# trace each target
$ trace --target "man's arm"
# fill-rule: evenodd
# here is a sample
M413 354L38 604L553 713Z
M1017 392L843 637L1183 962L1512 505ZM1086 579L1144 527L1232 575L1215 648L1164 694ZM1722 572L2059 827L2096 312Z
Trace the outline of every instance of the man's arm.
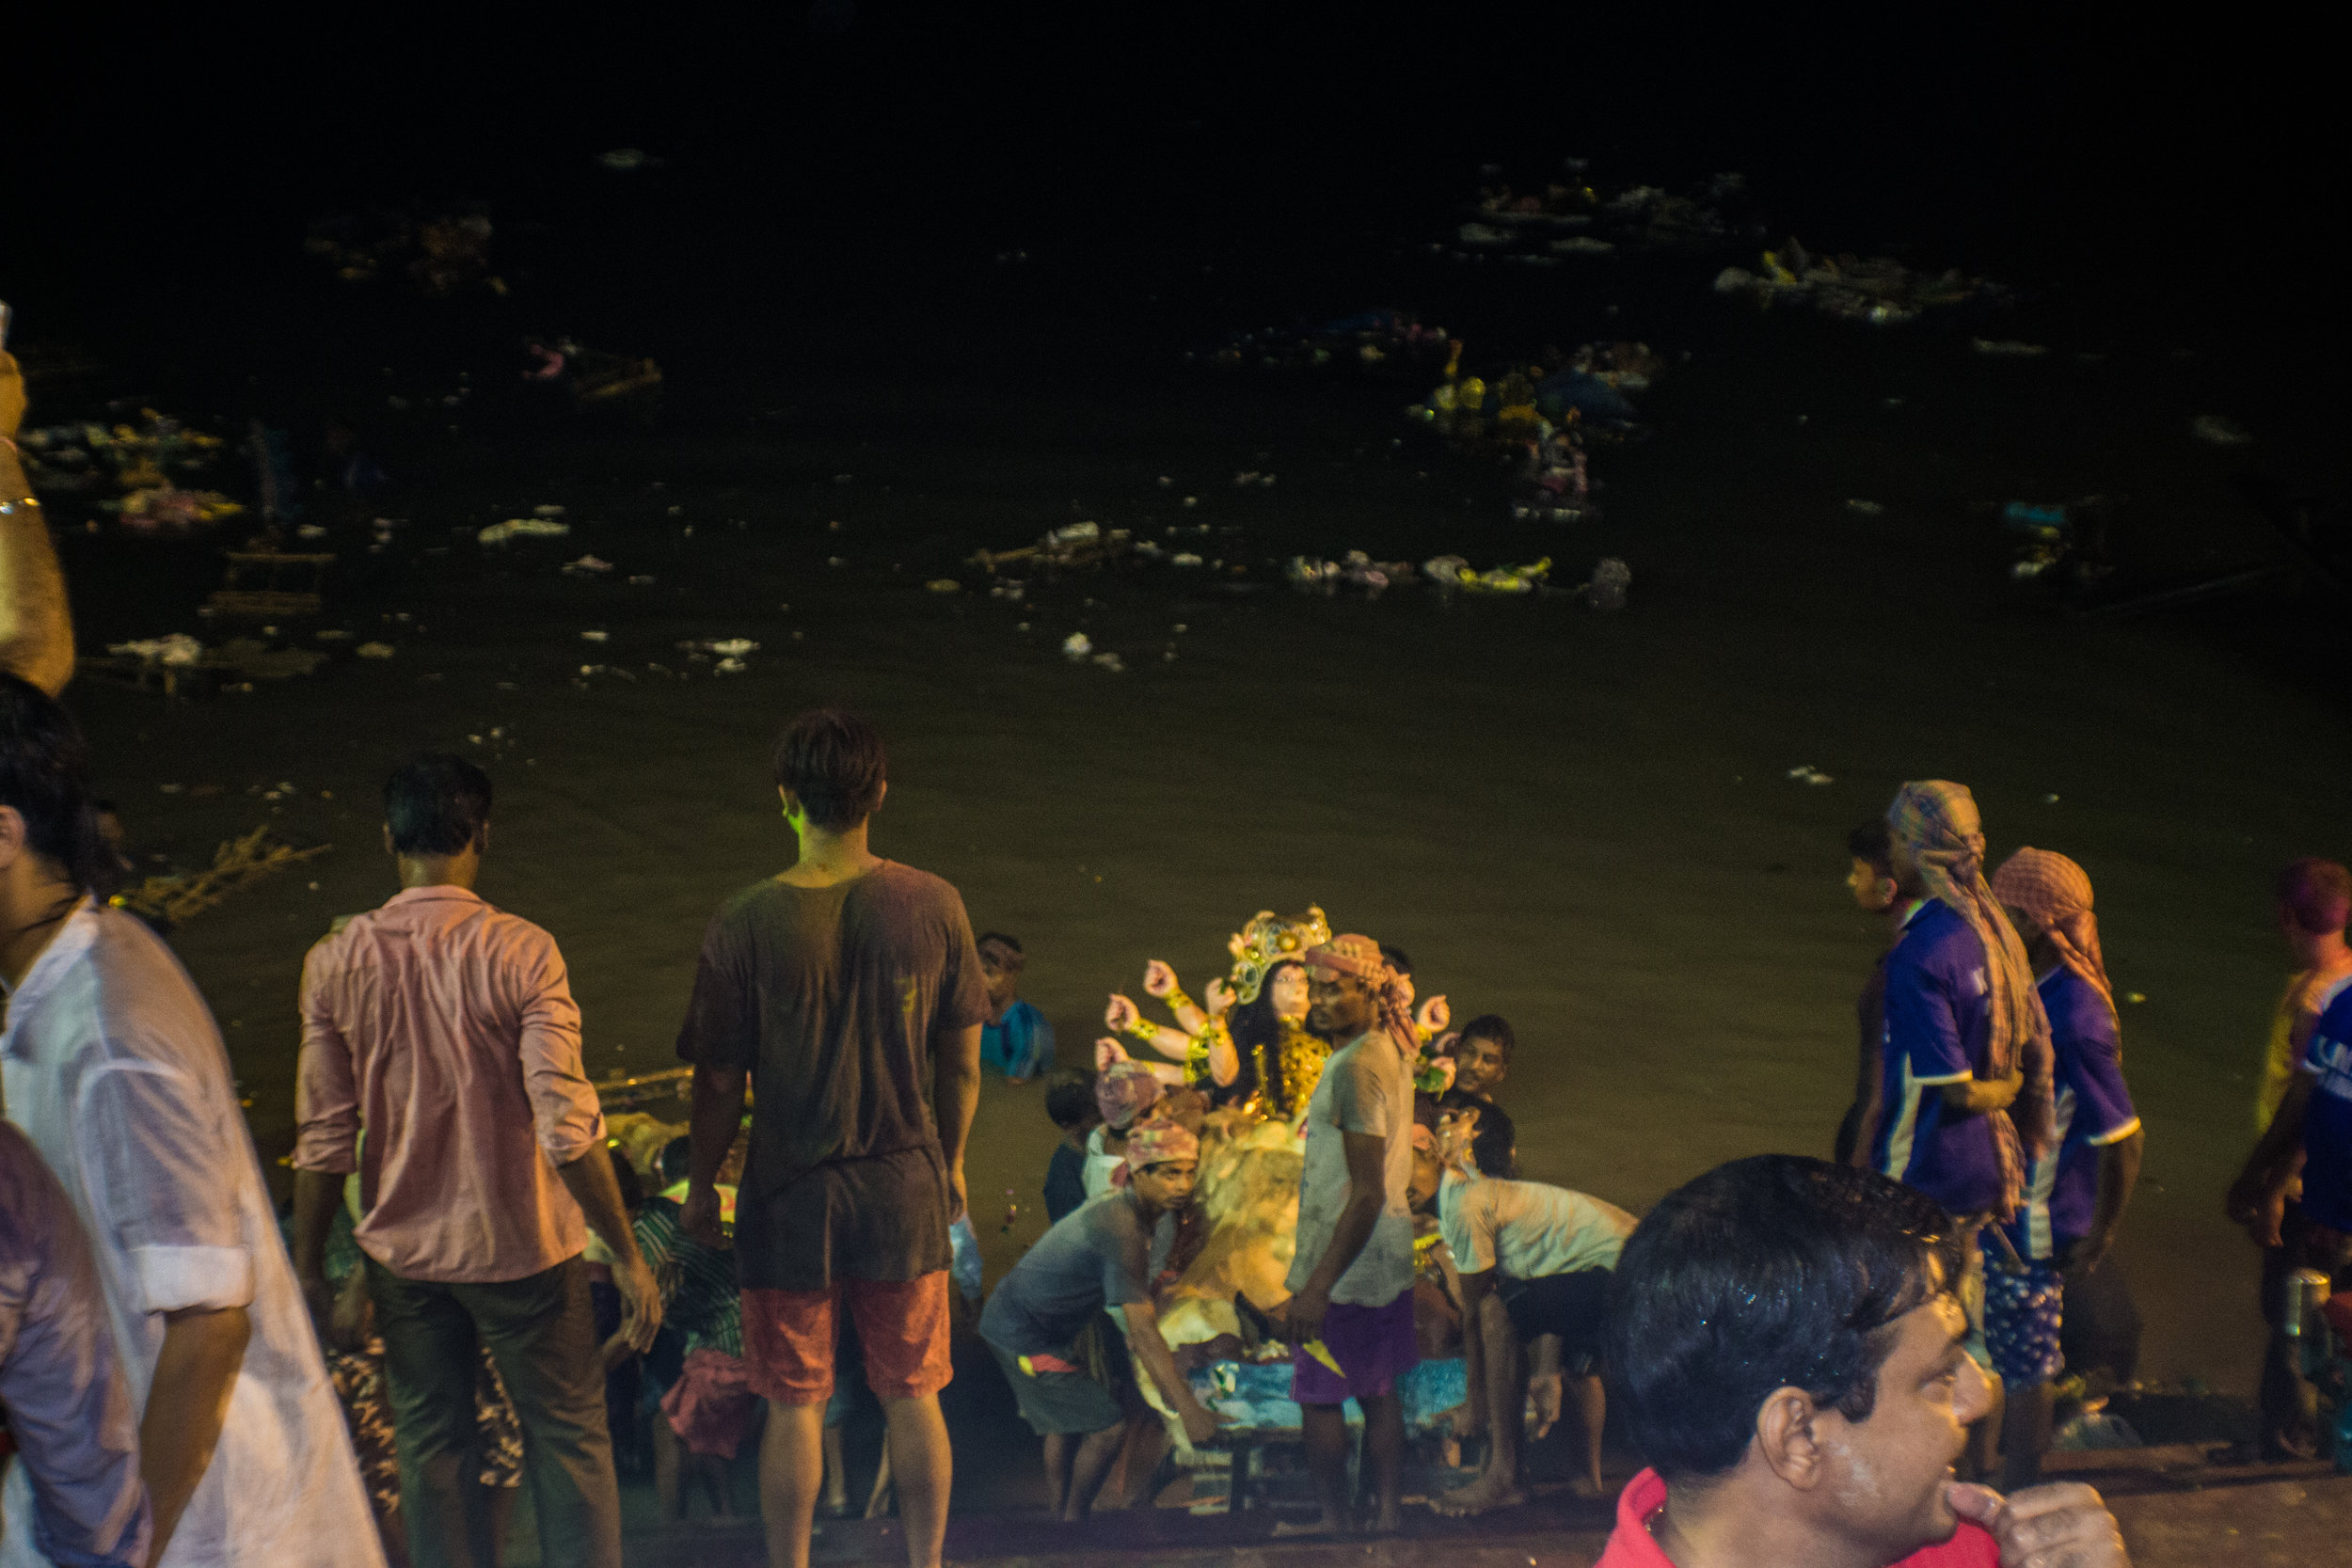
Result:
M976 1024L944 1033L935 1040L932 1108L951 1186L949 1222L964 1217L967 1206L963 1161L970 1127L977 1111L979 1090L981 1025Z
M2008 1109L2022 1089L2025 1077L2021 1069L2013 1069L2008 1076L1997 1080L1972 1079L1941 1085L1939 1091L1946 1106L1960 1115L1979 1115Z
M296 1277L323 1343L331 1343L335 1294L325 1272L325 1257L337 1206L341 1201L345 1179L338 1174L298 1167L294 1173L293 1225L293 1259Z
M1384 1208L1386 1136L1318 1126L1316 1136L1338 1132L1342 1138L1350 1184L1349 1196L1337 1220L1330 1241L1304 1286L1291 1300L1285 1313L1295 1341L1319 1339L1331 1289L1362 1252Z
M250 1335L250 1322L245 1307L215 1309L193 1308L163 1314L166 1326L140 1428L141 1466L154 1517L150 1563L161 1563L185 1506L213 1459Z
M651 1348L663 1314L662 1295L640 1250L612 1168L612 1154L599 1143L557 1168L566 1187L582 1211L589 1227L613 1254L613 1280L623 1298L624 1317L619 1335L641 1355Z
M296 1275L323 1339L326 1339L332 1314L332 1291L325 1276L325 1252L345 1177L353 1167L360 1122L351 1047L334 1022L324 981L312 967L317 948L305 965L301 993L302 1041L298 1059L293 1259Z
M2071 1261L2087 1272L2095 1270L2111 1246L2138 1178L2144 1151L2145 1129L2137 1127L2124 1137L2101 1147L2096 1204L2090 1231Z
M1183 1424L1188 1441L1199 1447L1213 1438L1221 1423L1217 1417L1200 1404L1186 1380L1177 1371L1170 1352L1157 1325L1154 1307L1148 1300L1126 1304L1122 1309L1129 1345L1173 1413Z
M707 1246L718 1248L727 1244L720 1227L722 1211L715 1180L742 1125L748 1073L743 1068L697 1064L693 1069L690 1120L690 1185L680 1222L687 1233Z
M2252 1151L2227 1198L2227 1210L2236 1223L2264 1226L2269 1234L2257 1234L2256 1240L2267 1245L2279 1245L2276 1231L2276 1203L2271 1201L2295 1175L2296 1158L2302 1149L2303 1133L2313 1081L2309 1073L2298 1070L2287 1088L2272 1122ZM2267 1209L2270 1218L2262 1218Z
M65 584L41 507L26 504L31 495L14 443L25 405L23 380L13 357L0 351L0 505L9 509L0 513L0 667L55 696L68 684L74 668L74 642Z

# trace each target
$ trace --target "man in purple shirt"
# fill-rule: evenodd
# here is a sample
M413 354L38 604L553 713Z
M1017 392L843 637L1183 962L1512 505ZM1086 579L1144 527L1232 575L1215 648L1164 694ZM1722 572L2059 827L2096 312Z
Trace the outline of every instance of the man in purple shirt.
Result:
M147 1561L151 1518L139 1466L137 1425L116 1351L93 1260L65 1192L22 1132L0 1121L0 1400L17 1451L5 1488L7 1509L30 1514L30 1544L47 1561L104 1568L138 1568Z
M2051 1027L2055 1055L2055 1149L2028 1165L2020 1208L2000 1232L2001 1245L1986 1270L1985 1332L1992 1363L2004 1386L2003 1486L2011 1492L2037 1483L2051 1438L2052 1380L2065 1364L2059 1335L2066 1311L2064 1270L2093 1270L2111 1245L2137 1180L2144 1138L2122 1075L2119 1022L2100 944L2091 883L2083 868L2064 855L2027 847L2019 849L1997 870L1990 885L2024 938Z
M1914 1187L1957 1216L1987 1216L2000 1207L2001 1190L1994 1131L1986 1113L2005 1107L2015 1094L2016 1083L1979 1080L1990 1027L1984 945L1960 915L1939 901L1924 898L1912 911L1886 965L1883 1088L1873 1164L1880 1172ZM1903 888L1905 898L1922 898L1915 884Z

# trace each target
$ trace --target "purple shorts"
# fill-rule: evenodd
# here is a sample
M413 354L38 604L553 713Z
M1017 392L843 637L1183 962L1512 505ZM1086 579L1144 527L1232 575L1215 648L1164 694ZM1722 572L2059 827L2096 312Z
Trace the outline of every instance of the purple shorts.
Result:
M1293 1346L1293 1401L1301 1404L1339 1405L1348 1400L1392 1395L1397 1379L1419 1363L1412 1291L1407 1289L1388 1305L1375 1307L1338 1304L1329 1305L1323 1324L1323 1344L1343 1370L1337 1374L1299 1346Z

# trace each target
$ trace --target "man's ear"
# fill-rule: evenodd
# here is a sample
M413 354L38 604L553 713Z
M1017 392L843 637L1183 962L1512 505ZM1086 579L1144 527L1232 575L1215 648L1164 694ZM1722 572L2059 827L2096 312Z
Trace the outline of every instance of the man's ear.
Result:
M491 841L491 824L485 819L479 827L472 846L478 857L487 856Z
M887 796L888 790L888 784L885 779L879 784L873 812L879 813Z
M382 842L386 855L397 858L398 853L394 847L392 832L388 821L382 827Z
M1826 1480L1826 1458L1818 1430L1820 1413L1810 1394L1795 1386L1782 1386L1768 1396L1756 1413L1756 1445L1767 1466L1784 1482L1799 1492L1810 1492Z
M0 868L11 865L26 849L26 825L21 813L15 807L0 805Z

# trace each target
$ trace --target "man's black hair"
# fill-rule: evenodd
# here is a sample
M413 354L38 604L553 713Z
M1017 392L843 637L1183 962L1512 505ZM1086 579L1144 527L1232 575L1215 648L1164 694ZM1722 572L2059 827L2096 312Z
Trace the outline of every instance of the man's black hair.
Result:
M643 1207L645 1197L642 1180L624 1151L617 1144L608 1143L608 1151L625 1211L633 1212Z
M691 1134L682 1134L666 1143L658 1155L656 1164L659 1176L665 1188L689 1179L691 1172Z
M1099 1112L1093 1074L1072 1070L1056 1073L1049 1079L1044 1097L1044 1107L1049 1117L1057 1127L1067 1130L1086 1125Z
M1477 1110L1479 1117L1471 1147L1472 1162L1483 1175L1497 1180L1516 1180L1518 1173L1516 1156L1516 1128L1508 1114L1489 1099L1458 1088L1451 1089L1437 1102L1439 1113Z
M455 855L473 846L488 820L493 796L491 781L483 769L462 757L447 753L421 752L407 760L389 776L384 788L385 813L396 855Z
M1462 1039L1480 1038L1491 1041L1499 1046L1505 1065L1509 1065L1515 1053L1516 1035L1508 1021L1501 1015L1489 1013L1473 1019L1461 1029Z
M1890 827L1883 818L1875 818L1853 829L1848 835L1849 849L1852 857L1873 866L1883 874L1891 875L1892 858L1892 838Z
M1718 1476L1735 1466L1748 1448L1763 1401L1776 1388L1794 1386L1859 1423L1874 1409L1877 1376L1896 1339L1896 1321L1958 1283L1963 1266L1962 1244L1949 1217L1929 1198L1882 1175L1801 1156L1765 1154L1723 1164L1665 1196L1629 1238L1611 1282L1605 1346L1613 1402L1646 1460L1668 1481Z
M979 934L975 941L976 947L993 942L998 942L1011 949L1014 953L1025 955L1022 943L1014 936L995 931L987 931Z
M1399 947L1387 943L1378 943L1378 949L1384 961L1400 975L1409 977L1413 973L1410 959L1406 953Z
M827 707L802 713L785 728L774 746L772 759L775 784L797 796L811 825L830 832L845 832L869 817L880 804L886 775L886 751L879 733L862 718L842 708Z
M0 804L14 808L24 819L27 846L76 888L104 895L114 891L120 870L100 833L88 784L87 747L72 717L56 698L13 674L0 673Z

